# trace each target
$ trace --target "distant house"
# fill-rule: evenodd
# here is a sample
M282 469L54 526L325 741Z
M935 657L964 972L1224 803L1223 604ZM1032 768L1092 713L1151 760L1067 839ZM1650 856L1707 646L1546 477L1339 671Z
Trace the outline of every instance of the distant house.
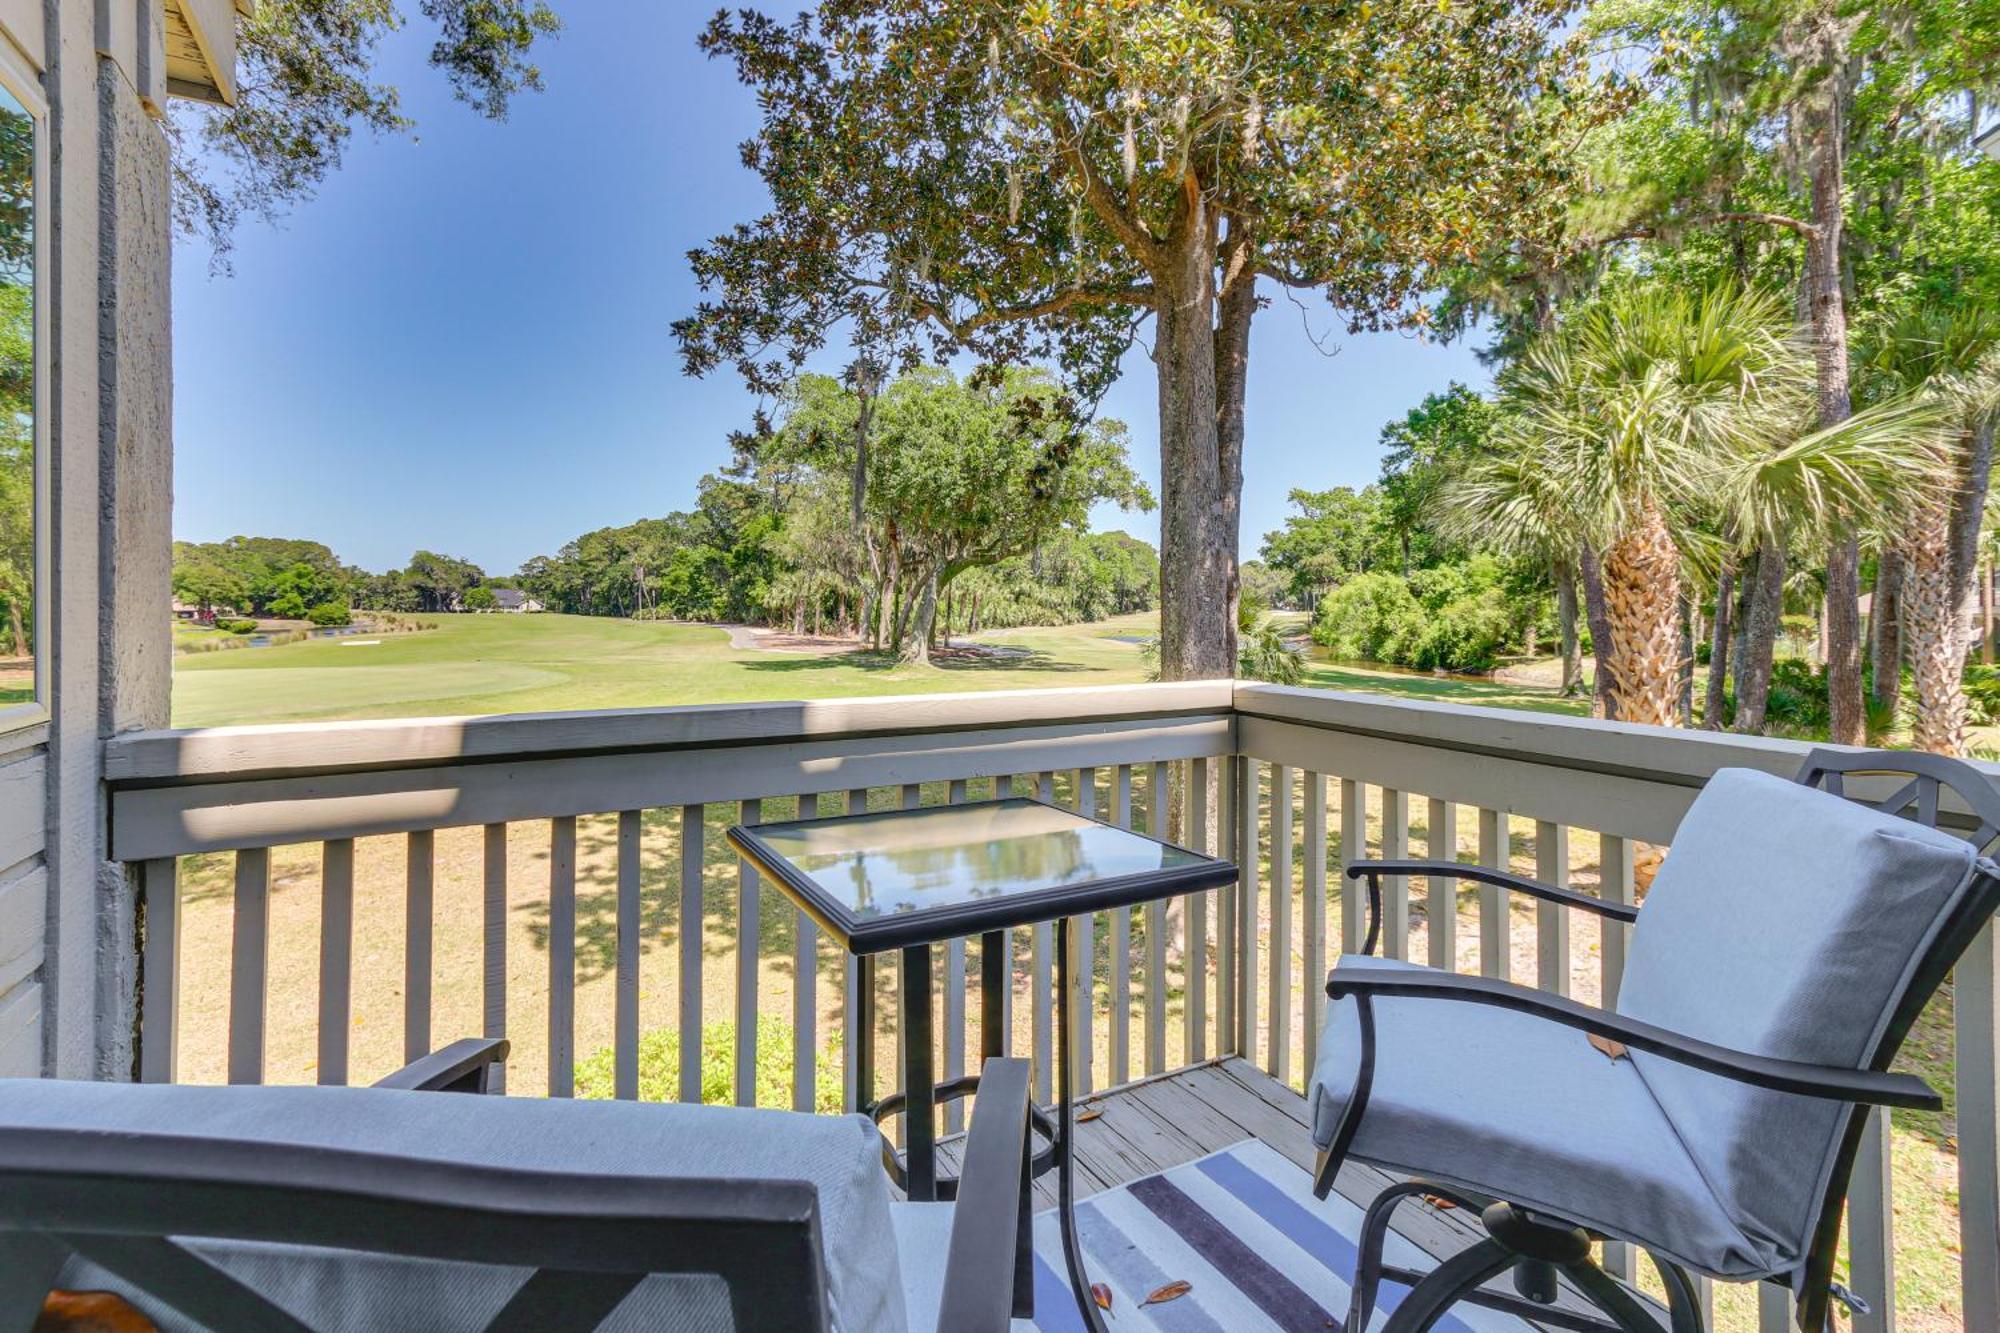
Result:
M518 613L537 613L545 610L544 605L521 590L506 588L492 588L496 603L495 608L499 612Z
M1996 124L1983 133L1975 137L1975 146L1981 149L1990 157L2000 160L2000 124Z

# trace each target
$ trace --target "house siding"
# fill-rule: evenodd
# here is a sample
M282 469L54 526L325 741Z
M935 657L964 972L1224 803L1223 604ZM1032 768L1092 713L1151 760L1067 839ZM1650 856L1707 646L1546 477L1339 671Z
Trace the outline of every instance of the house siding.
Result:
M48 490L41 516L49 534L44 625L48 722L0 736L0 1075L131 1078L137 975L136 907L129 875L107 859L101 741L122 730L165 725L170 684L168 627L163 624L171 513L169 173L166 142L152 111L165 97L159 0L44 0L30 8L0 0L0 30L40 72L48 113L40 287Z

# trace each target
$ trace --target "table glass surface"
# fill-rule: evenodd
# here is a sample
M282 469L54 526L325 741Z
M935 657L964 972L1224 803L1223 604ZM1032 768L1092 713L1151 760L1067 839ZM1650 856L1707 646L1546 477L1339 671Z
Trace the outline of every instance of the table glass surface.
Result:
M860 921L1175 869L1207 862L1209 858L1063 810L1021 798L918 810L892 811L803 823L765 825L752 830L765 847L812 880L819 890Z

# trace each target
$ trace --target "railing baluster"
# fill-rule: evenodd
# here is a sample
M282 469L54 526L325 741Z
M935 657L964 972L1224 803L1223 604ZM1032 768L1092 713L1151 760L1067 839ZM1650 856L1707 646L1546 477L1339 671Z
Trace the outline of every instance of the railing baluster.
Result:
M1170 900L1162 899L1148 906L1143 917L1146 949L1145 976L1146 1000L1145 1004L1144 1071L1148 1076L1164 1072L1168 985L1167 962L1167 942L1172 929ZM1147 833L1154 838L1166 840L1171 787L1168 763L1155 761L1150 768L1147 810Z
M1303 775L1304 831L1304 879L1302 899L1302 1045L1304 1068L1309 1072L1315 1063L1323 1008L1323 988L1326 978L1326 779L1320 772L1308 770Z
M576 817L566 816L551 819L550 891L549 918L548 1088L550 1097L574 1096Z
M1759 1282L1758 1287L1758 1317L1759 1333L1791 1333L1795 1323L1795 1301L1791 1290L1766 1282ZM1868 1317L1856 1317L1855 1328L1859 1330L1869 1327L1863 1320Z
M642 813L629 809L618 815L617 853L616 962L614 1012L614 1093L618 1099L636 1100L639 1094L639 974L641 931L641 902Z
M482 1033L489 1038L506 1038L507 1032L508 827L503 822L483 826L483 899L484 917L482 1010ZM494 1091L505 1092L506 1065L502 1063L494 1071Z
M173 1083L178 1065L181 918L177 858L167 857L141 862L141 879L146 918L140 1078L147 1083Z
M912 1028L919 1021L917 1016L905 1013L901 1007L904 997L910 993L908 986L899 981L895 989L898 1005L896 1029L896 1060L891 1082L892 1088L902 1087L901 1071L909 1068L907 1047ZM912 810L921 807L921 785L907 782L900 787L900 805L902 809ZM897 1146L903 1146L909 1117L897 1117L892 1132ZM929 1030L932 1016L927 1014L921 1017L925 1032ZM926 951L925 958L931 955Z
M2000 1022L2000 970L1996 970L1996 929L1989 920L1954 968L1954 1000L1961 1256L2000 1255ZM2000 1328L2000 1266L1990 1262L1964 1262L1961 1267L1963 1319L1965 1328Z
M966 998L966 939L959 937L946 942L945 958L943 1058L941 1081L950 1081L963 1076L965 1064ZM944 1107L945 1133L957 1133L963 1128L964 1104L962 1100L953 1100ZM968 798L968 785L966 779L952 779L947 786L947 803L964 804Z
M1235 957L1236 1050L1244 1059L1255 1062L1258 1030L1260 867L1260 837L1262 786L1259 762L1246 756L1239 758L1234 766L1237 770L1236 841L1240 871L1232 932Z
M429 1053L432 1048L431 1035L434 881L434 834L426 829L407 834L404 1059L411 1062Z
M739 857L739 880L735 1036L735 1099L738 1106L755 1106L756 1097L758 991L760 956L760 875L748 861ZM740 802L739 822L748 827L762 822L763 801L753 799Z
M1868 1314L1855 1313L1852 1321L1854 1333L1894 1333L1896 1322L1892 1163L1889 1122L1885 1111L1878 1107L1867 1113L1849 1186L1847 1222L1849 1258L1849 1286L1871 1306Z
M1077 943L1070 976L1070 1022L1070 1049L1076 1053L1076 1094L1083 1095L1096 1087L1096 1023L1098 1012L1098 920L1095 915L1083 915L1070 920L1070 938ZM1070 807L1087 819L1098 818L1098 770L1078 768L1070 774Z
M1600 838L1600 895L1610 901L1629 904L1634 900L1634 859L1630 841L1622 836L1602 834ZM1601 1006L1614 1008L1621 986L1630 927L1603 917L1601 923L1600 982ZM1617 1241L1605 1241L1603 1265L1608 1272L1628 1282L1635 1280L1638 1253L1633 1247Z
M1569 995L1571 955L1567 909L1550 902L1537 902L1537 986L1560 995ZM1569 881L1569 843L1567 826L1549 821L1536 821L1536 854L1537 876L1542 882L1566 888Z
M817 1052L817 926L803 911L795 909L795 941L793 965L793 1106L794 1110L810 1112L817 1108L816 1066ZM798 797L797 818L807 819L817 817L817 795L807 794Z
M1359 954L1365 941L1367 900L1365 887L1358 881L1351 879L1345 873L1345 864L1366 858L1366 792L1364 784L1354 779L1342 778L1339 783L1341 811L1340 865L1337 880L1341 901L1341 952Z
M1429 876L1426 884L1427 953L1429 966L1453 972L1456 966L1457 881L1445 876ZM1457 861L1457 822L1455 804L1436 798L1429 798L1427 813L1427 855L1430 860L1453 862Z
M1032 1066L1034 1094L1039 1104L1052 1102L1051 1072L1053 1057L1052 969L1054 935L1051 923L1041 922L1031 927L1031 1004ZM1049 803L1054 801L1053 773L1044 772L1035 775L1036 794L1040 800Z
M1185 981L1184 1018L1186 1059L1198 1063L1207 1059L1208 934L1211 890L1188 895L1186 904L1183 964ZM1204 757L1190 760L1186 792L1189 845L1204 854L1210 850L1210 790L1209 763Z
M1407 876L1386 876L1383 881L1383 918L1381 932L1381 950L1384 957L1407 961L1409 957L1408 918L1409 889ZM1395 789L1381 788L1382 852L1383 859L1407 859L1409 851L1409 793Z
M1221 1057L1240 1052L1239 1000L1237 978L1240 953L1236 940L1239 881L1233 881L1216 889L1214 935L1216 1056ZM1240 860L1238 800L1239 774L1244 762L1234 756L1222 759L1217 772L1217 824L1215 836L1221 859L1235 862Z
M1506 979L1511 973L1511 940L1510 903L1508 891L1498 886L1481 885L1479 892L1480 968L1484 976ZM1508 868L1508 817L1501 811L1482 808L1478 812L1479 864L1490 869Z
M702 1101L703 1027L703 952L705 928L704 893L705 826L703 805L692 804L681 807L680 930L678 1020L680 1034L678 1100L697 1104Z
M1288 1083L1291 1036L1291 922L1294 771L1290 766L1272 765L1271 771L1270 892L1269 1029L1266 1069L1279 1083Z
M318 1081L321 1085L344 1086L349 1080L353 929L354 840L338 839L323 843L319 977L320 996L317 1039Z
M1131 953L1131 908L1122 906L1112 913L1109 933L1110 969L1109 983L1110 1017L1107 1086L1118 1086L1130 1079ZM1130 765L1119 765L1113 776L1111 822L1128 829L1132 827L1132 771Z
M1624 837L1609 834L1600 836L1600 894L1609 901L1630 905L1635 899L1635 863L1632 843ZM1600 988L1602 1006L1614 1008L1621 989L1631 928L1628 924L1603 918L1601 924Z
M228 1081L233 1084L259 1084L264 1078L269 919L269 849L247 848L236 852L232 936Z
M843 1109L852 1114L873 1102L872 1067L864 1071L862 1056L872 1041L872 1031L864 1035L862 1028L864 1020L872 1022L873 1007L871 995L865 1002L862 993L863 977L872 987L873 969L865 958L845 954L843 972ZM867 813L868 793L864 787L847 791L847 815ZM862 1086L863 1072L871 1076L866 1087Z

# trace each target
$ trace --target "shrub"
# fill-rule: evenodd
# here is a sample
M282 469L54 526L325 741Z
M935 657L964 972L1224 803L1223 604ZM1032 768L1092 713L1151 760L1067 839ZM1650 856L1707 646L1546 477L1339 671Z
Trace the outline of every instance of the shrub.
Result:
M1966 667L1964 674L1964 687L1974 722L1983 725L1989 725L2000 720L2000 667L1974 663Z
M1349 580L1321 602L1310 636L1340 658L1393 662L1402 661L1406 645L1413 645L1422 634L1424 612L1404 579L1387 573L1365 573Z
M1512 618L1505 594L1499 587L1489 587L1448 602L1429 616L1405 664L1421 669L1439 669L1458 672L1490 671L1509 639Z
M1259 680L1282 685L1297 685L1302 677L1302 656L1287 643L1277 625L1267 620L1252 628L1239 639L1238 675L1243 678Z
M773 1015L758 1014L755 1071L755 1101L758 1106L788 1108L792 1105L793 1032L792 1025ZM642 1101L670 1101L678 1099L681 1036L677 1030L657 1029L641 1034L638 1055L638 1095ZM702 1031L701 1094L704 1104L734 1103L734 1023L723 1021L705 1025ZM580 1061L574 1071L577 1097L608 1099L615 1095L616 1048L604 1047ZM815 1074L815 1109L821 1113L839 1113L843 1094L837 1033L818 1055Z
M258 628L258 622L251 619L218 619L215 623L215 628L235 635L246 635L254 633Z
M1780 658L1774 662L1766 707L1766 724L1786 731L1824 734L1830 725L1830 693L1825 668L1816 668L1802 658Z
M343 604L335 602L328 602L312 607L308 613L308 618L313 625L323 627L337 627L349 625L351 619L349 608Z

